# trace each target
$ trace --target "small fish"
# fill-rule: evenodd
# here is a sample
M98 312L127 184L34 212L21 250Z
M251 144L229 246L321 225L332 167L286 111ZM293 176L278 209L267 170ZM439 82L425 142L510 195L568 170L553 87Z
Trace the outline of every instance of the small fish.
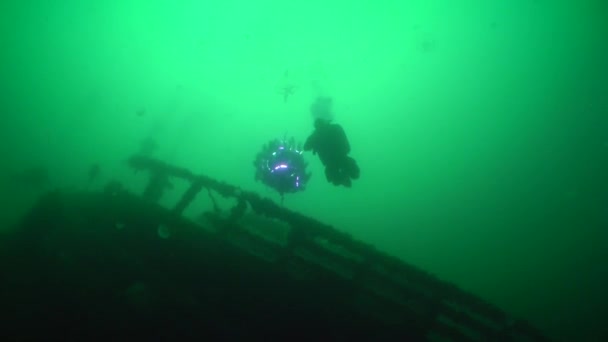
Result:
M284 73L282 83L283 85L279 86L277 90L279 94L283 95L284 103L286 103L289 97L289 96L293 95L295 90L298 87L292 83L289 79L290 78L289 73L289 69L288 69L284 71Z
M291 84L287 84L287 85L280 87L279 86L278 93L282 95L283 95L284 102L286 103L289 97L289 96L293 95L295 90L298 87L296 86Z

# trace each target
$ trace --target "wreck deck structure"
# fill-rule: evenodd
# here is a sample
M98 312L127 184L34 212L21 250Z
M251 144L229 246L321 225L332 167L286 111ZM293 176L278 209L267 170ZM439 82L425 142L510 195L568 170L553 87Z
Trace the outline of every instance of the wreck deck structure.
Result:
M117 182L110 182L102 192L53 192L43 196L15 231L1 239L0 253L2 317L0 333L1 340L110 340L137 339L181 341L186 340L286 340L291 339L347 341L548 341L543 335L525 321L514 318L487 302L323 223L283 207L254 193L148 157L134 156L129 161L130 167L149 177L143 194L132 193ZM203 190L234 200L235 205L228 210L215 209L205 213L203 222L186 218L183 212ZM157 203L166 190L167 179L177 179L189 181L189 187L171 209Z

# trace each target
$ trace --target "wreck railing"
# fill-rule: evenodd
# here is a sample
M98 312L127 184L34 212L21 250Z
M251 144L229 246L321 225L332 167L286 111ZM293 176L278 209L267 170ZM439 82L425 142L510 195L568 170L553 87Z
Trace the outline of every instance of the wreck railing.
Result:
M166 189L168 178L180 178L189 182L189 186L172 209L172 214L181 215L203 189L215 192L227 198L234 198L237 202L227 217L213 216L211 221L219 227L239 227L239 221L250 207L255 214L281 221L290 227L284 244L273 243L257 237L254 232L243 230L232 231L229 235L230 239L248 241L244 246L255 241L257 253L275 263L293 264L296 259L329 271L337 276L350 280L361 290L373 294L375 300L392 303L411 315L419 317L421 324L429 329L429 339L461 341L548 341L542 335L525 321L512 318L493 305L398 259L381 252L372 246L356 240L350 236L314 219L290 210L253 192L243 190L237 187L152 158L136 155L129 159L128 164L136 170L149 172L150 178L143 195L147 200L157 201Z

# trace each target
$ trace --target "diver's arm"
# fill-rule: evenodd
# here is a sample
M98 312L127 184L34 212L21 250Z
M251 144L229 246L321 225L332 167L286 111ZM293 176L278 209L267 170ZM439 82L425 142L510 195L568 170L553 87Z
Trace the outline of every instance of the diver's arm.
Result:
M307 139L303 147L304 152L305 151L308 151L313 150L313 155L315 152L313 148L314 143L316 135L314 131Z

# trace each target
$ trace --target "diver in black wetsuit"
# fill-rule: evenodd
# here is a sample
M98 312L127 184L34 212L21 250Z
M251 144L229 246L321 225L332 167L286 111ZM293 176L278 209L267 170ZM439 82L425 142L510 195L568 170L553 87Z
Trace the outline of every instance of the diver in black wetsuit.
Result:
M318 154L321 161L325 167L325 173L327 180L337 186L342 185L346 187L351 187L353 179L359 179L360 171L355 160L348 156L350 150L350 146L344 130L340 125L331 123L330 119L318 117L315 121L315 130L308 138L304 146L304 151L308 151L312 150L313 154Z

